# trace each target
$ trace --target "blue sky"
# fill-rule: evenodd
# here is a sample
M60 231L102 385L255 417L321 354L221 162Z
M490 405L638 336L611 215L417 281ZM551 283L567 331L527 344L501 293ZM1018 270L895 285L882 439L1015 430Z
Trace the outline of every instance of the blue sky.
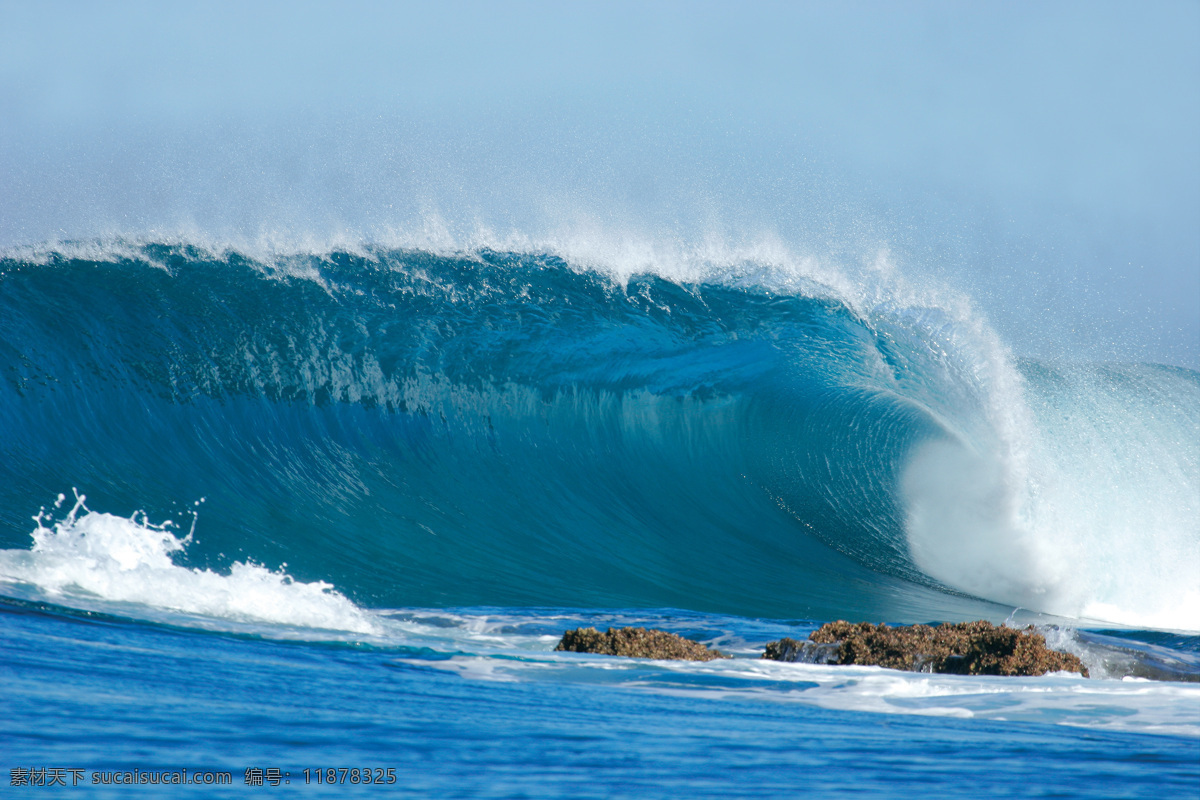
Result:
M1153 359L1200 368L1200 2L1068 2L618 3L116 3L0 3L0 245L120 233L198 229L218 239L271 230L302 238L349 230L366 238L434 215L452 225L481 225L536 235L581 220L655 237L778 236L799 252L853 260L885 246L905 268L945 280L973 295L1019 352Z

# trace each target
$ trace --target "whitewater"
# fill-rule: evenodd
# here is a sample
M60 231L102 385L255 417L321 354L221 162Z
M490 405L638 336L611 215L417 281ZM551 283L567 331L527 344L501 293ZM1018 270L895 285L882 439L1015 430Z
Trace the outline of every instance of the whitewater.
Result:
M1029 796L1002 773L1036 774L1033 786L1085 796L1136 796L1152 785L1186 792L1200 777L1200 374L1177 366L1016 357L969 297L913 275L886 251L853 266L799 256L773 241L749 247L617 248L596 239L355 242L286 248L176 236L98 239L9 248L0 255L0 611L10 767L232 771L233 788L177 787L207 796L246 791L246 769L271 768L314 793L378 792L379 785L314 783L313 768L398 769L400 789L422 796L677 796L681 791L751 796L806 780L819 797L855 788L889 796L915 781L948 795ZM1052 645L1081 655L1093 677L990 678L761 661L763 644L839 618L896 623L981 619L1040 627ZM680 664L552 652L566 628L635 624L667 629L733 653L729 661ZM955 776L979 766L962 741L983 741L997 769L970 785ZM866 762L852 782L811 776L812 764ZM77 745L108 730L102 751Z

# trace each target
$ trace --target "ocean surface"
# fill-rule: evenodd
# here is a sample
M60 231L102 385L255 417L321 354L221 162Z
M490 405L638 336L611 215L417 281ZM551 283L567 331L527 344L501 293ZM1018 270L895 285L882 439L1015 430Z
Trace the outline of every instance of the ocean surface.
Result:
M0 784L4 794L122 797L265 795L544 798L759 797L780 792L815 797L1200 797L1200 372L1166 365L1019 358L969 299L900 275L884 261L853 278L825 266L758 253L705 253L626 266L568 248L513 243L448 247L361 244L287 251L165 237L60 242L0 251ZM1040 627L1051 645L1080 655L1092 676L973 677L760 660L765 643L836 619L896 623L982 620ZM553 652L562 631L586 625L660 627L718 647L735 658L702 664Z

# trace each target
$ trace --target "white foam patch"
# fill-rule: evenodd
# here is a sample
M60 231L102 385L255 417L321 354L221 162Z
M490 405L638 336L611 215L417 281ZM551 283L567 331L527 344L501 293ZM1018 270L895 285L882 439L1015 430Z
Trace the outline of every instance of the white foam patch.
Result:
M379 622L325 582L301 583L283 572L248 563L234 562L228 575L175 565L171 554L183 551L191 536L179 539L168 529L169 523L155 526L144 519L126 518L88 510L81 495L67 517L46 527L49 520L39 513L31 550L0 550L0 580L33 585L45 599L68 606L104 604L137 604L152 610L165 610L241 623L260 622L314 629L370 634L379 632Z
M1030 678L915 674L879 668L750 662L735 663L733 668L745 675L817 684L786 693L781 699L796 700L829 709L1038 722L1200 737L1200 687L1188 684L1127 680L1097 680L1066 673ZM766 690L748 689L741 694L776 693L779 687Z

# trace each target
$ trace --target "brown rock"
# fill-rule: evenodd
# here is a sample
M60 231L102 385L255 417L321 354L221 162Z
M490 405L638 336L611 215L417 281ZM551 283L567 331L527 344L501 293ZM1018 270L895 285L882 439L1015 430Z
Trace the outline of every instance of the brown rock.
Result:
M763 659L782 661L799 661L808 660L801 656L804 651L804 643L785 636L782 640L767 643L766 650L762 656Z
M1056 671L1072 671L1087 676L1088 670L1076 656L1047 649L1044 637L1031 626L1024 629L1013 629L981 621L936 626L920 625L898 627L837 621L822 626L811 634L808 643L785 639L768 644L763 658L791 661L819 661L825 663L871 665L911 671L963 674L1011 675L1040 675Z
M701 644L661 630L630 627L622 628L610 628L603 634L594 628L588 627L565 632L555 651L581 652L631 657L678 660L704 661L729 657L717 651L709 649Z

